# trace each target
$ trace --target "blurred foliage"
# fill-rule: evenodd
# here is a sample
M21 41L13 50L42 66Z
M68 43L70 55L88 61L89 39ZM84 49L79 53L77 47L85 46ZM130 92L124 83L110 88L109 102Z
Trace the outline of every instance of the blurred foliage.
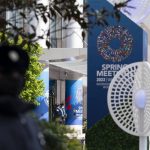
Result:
M83 128L83 133L86 133L87 131L87 119L85 118L83 118L83 125L82 130Z
M87 4L80 5L75 1L77 0L48 0L48 4L44 4L42 1L32 0L1 0L0 3L0 31L5 33L10 37L11 37L16 40L19 35L27 39L23 42L26 43L33 43L38 40L40 39L44 39L47 46L47 47L51 47L50 38L51 33L56 32L51 29L51 28L43 31L39 36L39 34L38 30L37 32L37 27L38 23L34 25L33 21L36 22L43 21L45 24L49 22L53 22L59 18L65 22L66 22L66 25L60 28L66 29L69 28L69 23L73 20L77 21L83 30L82 35L84 40L86 33L86 29L88 29L92 25L96 25L96 24L101 26L108 25L107 20L109 16L113 17L119 21L120 19L119 9L126 6L129 0L123 3L115 4L114 9L112 12L104 8L98 9L100 10L95 10L92 8ZM95 16L95 20L92 21L94 22L88 22L87 18L90 16ZM9 12L13 15L10 18L6 17L6 13L7 13ZM97 2L101 3L101 1L100 0ZM37 33L38 31L38 35L37 37ZM61 29L56 29L59 30Z
M119 128L112 119L110 115L108 115L103 119L94 125L94 126L87 130L86 138L86 142L87 150L138 150L139 144L139 137L133 136L128 134Z
M36 99L37 97L42 95L44 91L44 85L43 81L38 79L43 69L43 64L39 62L39 57L42 53L42 48L37 43L33 44L32 43L28 44L21 44L25 41L24 40L21 36L18 37L16 41L13 39L8 37L6 34L0 33L0 40L1 44L3 44L14 45L14 44L19 46L23 48L28 54L30 58L30 62L29 67L26 73L25 78L26 79L25 86L23 90L20 95L22 99L26 101L27 102L32 103L38 105L38 103ZM5 39L5 42L3 42L3 39Z
M47 122L43 120L44 121L39 121L39 125L45 138L46 143L45 148L44 150L82 150L82 145L80 141L75 138L68 138L67 134L69 133L72 134L73 132L74 131L68 128L64 125L59 124L55 122Z
M29 54L30 60L30 64L25 77L26 79L25 87L24 88L20 95L22 99L23 99L27 102L32 103L38 105L37 98L39 96L43 95L44 89L44 85L43 80L38 79L43 69L43 64L39 62L39 57L42 52L42 48L38 45L40 44L30 44L30 48L28 45L26 45L22 48Z

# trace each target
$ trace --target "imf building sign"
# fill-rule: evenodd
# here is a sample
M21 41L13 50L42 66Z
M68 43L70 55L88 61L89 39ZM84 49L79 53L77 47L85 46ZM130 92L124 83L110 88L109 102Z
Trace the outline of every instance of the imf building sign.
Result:
M147 34L143 30L143 29L136 24L131 20L121 13L121 19L119 22L112 17L108 17L108 26L101 27L95 25L95 27L89 30L88 39L88 100L87 107L88 105L87 111L88 127L90 127L107 115L108 115L107 100L107 91L110 83L115 74L122 68L128 64L135 62L142 61L147 59ZM113 6L108 2L104 0L88 0L90 7L96 10L96 9L105 8L109 10L109 11L113 11ZM88 19L91 21L94 19L92 17Z

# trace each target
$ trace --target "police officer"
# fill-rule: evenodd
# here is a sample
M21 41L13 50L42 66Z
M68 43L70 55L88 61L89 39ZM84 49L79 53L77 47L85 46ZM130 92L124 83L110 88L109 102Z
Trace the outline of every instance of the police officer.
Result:
M33 105L29 104L27 104L20 99L19 95L24 86L25 81L24 78L27 69L29 65L29 58L26 52L21 49L20 47L16 46L2 45L4 46L0 46L0 150L42 150L42 145L44 145L44 138L41 132L40 133L36 124L33 120L32 118L27 115L27 112L33 109Z
M67 115L65 109L65 107L63 103L61 103L60 106L61 118L61 123L64 124L65 124L66 117Z

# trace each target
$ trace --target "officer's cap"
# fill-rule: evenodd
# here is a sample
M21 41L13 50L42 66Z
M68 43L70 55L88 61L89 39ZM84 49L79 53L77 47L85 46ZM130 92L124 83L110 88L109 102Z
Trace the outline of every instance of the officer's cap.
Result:
M29 57L28 55L21 47L13 45L12 46L8 45L3 45L1 46L0 47L0 72L3 73L10 73L15 71L21 73L21 74L25 74L26 71L29 65Z

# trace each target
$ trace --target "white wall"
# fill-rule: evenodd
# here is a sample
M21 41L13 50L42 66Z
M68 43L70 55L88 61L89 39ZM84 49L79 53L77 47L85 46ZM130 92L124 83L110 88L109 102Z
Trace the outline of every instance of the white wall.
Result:
M82 55L86 55L87 57L87 48L53 48L49 49L44 49L44 51L40 58L40 60L50 60L61 59L73 57Z

